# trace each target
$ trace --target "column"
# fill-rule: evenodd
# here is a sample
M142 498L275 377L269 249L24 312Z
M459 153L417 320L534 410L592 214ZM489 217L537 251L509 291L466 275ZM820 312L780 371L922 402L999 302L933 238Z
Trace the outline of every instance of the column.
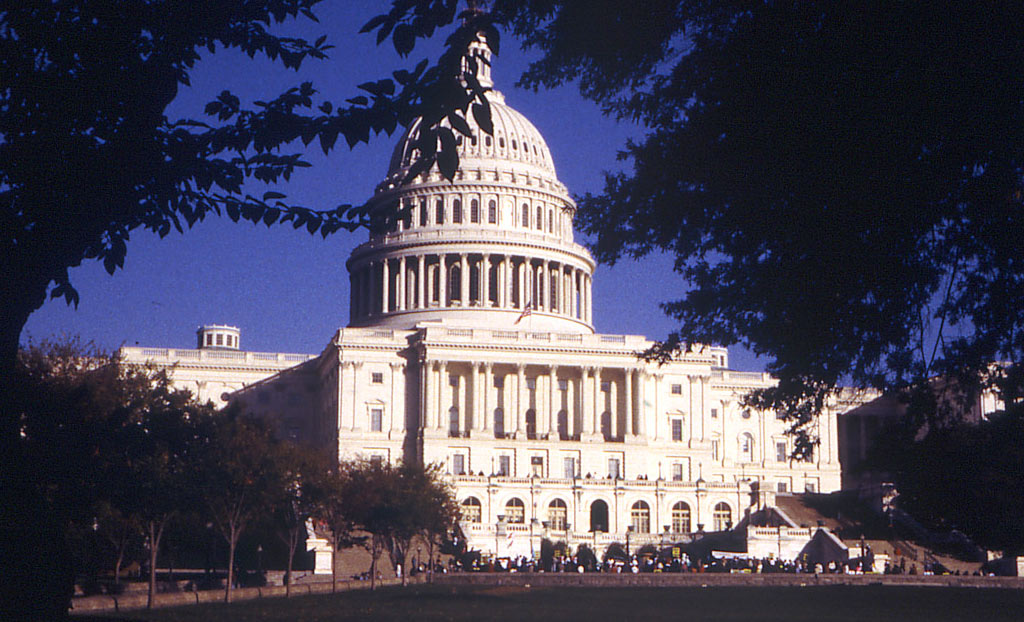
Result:
M426 270L425 259L425 255L420 255L418 258L418 262L417 271L418 271L416 284L417 288L417 293L416 306L421 309L426 308L425 291L425 276Z
M560 408L560 401L556 399L558 396L557 365L550 365L549 382L548 419L548 431L550 440L556 440L559 438L558 433L558 412Z
M481 285L478 289L481 296L481 307L490 307L490 278L489 280L490 265L489 254L485 253L481 257L480 268Z
M447 306L447 291L448 275L446 263L446 254L439 254L439 267L436 278L439 279L439 296L438 305L443 308Z
M542 310L546 312L550 311L551 307L550 302L550 286L548 285L550 277L548 260L543 260L542 264L541 275L539 283L541 304L542 304Z
M589 325L593 323L592 314L592 279L589 274L585 276L586 310L586 321Z
M582 408L581 412L582 424L582 431L583 435L589 435L594 433L594 418L593 413L596 409L596 394L593 390L587 391L587 385L590 376L594 373L594 368L590 367L585 367L582 371L580 390L582 398Z
M358 389L360 377L360 371L363 365L362 362L357 361L352 363L352 406L350 422L351 422L351 430L354 431L360 427L357 422L360 420L359 406L357 401Z
M634 395L633 370L628 368L624 370L625 394L625 426L624 435L629 436L634 436L635 434L633 418L634 414L634 406L633 401Z
M592 424L594 433L598 435L602 435L603 431L601 427L601 416L604 406L602 398L601 383L601 367L594 367L594 386L593 390L594 402L594 409L591 414L592 418Z
M478 429L485 433L490 430L490 423L495 406L492 406L493 400L490 399L493 389L493 381L492 377L493 365L489 362L485 362L482 367L482 380L481 403L482 401L481 414L478 424Z
M479 429L479 413L480 389L479 385L480 367L480 362L473 362L470 366L471 370L466 385L466 406L464 415L460 413L461 430L467 433Z
M390 285L389 260L385 259L382 263L381 312L384 313L389 313L389 291Z
M433 425L432 420L435 404L432 400L434 376L433 361L428 361L424 358L421 362L421 393L422 397L421 401L419 426L421 430L430 429Z
M526 260L525 259L517 265L516 269L519 274L519 281L518 279L519 287L519 308L523 309L527 303L525 282L526 278Z
M525 364L516 364L517 378L517 393L516 406L514 412L516 438L521 438L525 433L524 425L525 411L528 402L528 398L526 392Z
M502 308L511 308L510 300L510 296L512 284L512 272L511 257L508 255L504 255L502 261L502 285L499 304Z
M638 438L643 438L647 436L646 425L646 394L648 386L647 380L649 377L645 370L637 369L637 388L635 434Z
M364 315L372 315L374 311L374 305L372 289L373 285L374 263L371 261L367 263L365 270L365 277L363 286L364 290L363 300L365 301L366 312Z
M566 402L567 418L566 432L570 437L578 434L580 430L577 428L576 417L579 410L577 402L576 379L571 376L567 378Z
M406 258L403 256L399 258L399 266L398 277L396 285L396 305L398 311L404 311L406 308Z
M460 306L465 307L469 306L469 272L468 257L465 253L459 254L460 266Z
M390 363L391 375L391 395L390 422L389 430L393 433L403 432L406 428L405 421L405 414L406 412L404 394L404 383L399 381L400 377L404 374L405 363Z
M440 361L438 364L438 388L437 392L438 402L436 410L437 415L435 419L435 428L440 434L444 431L448 414L448 410L451 404L450 391L450 387L447 376L447 361Z
M578 287L578 271L574 268L572 268L570 274L571 283L570 292L570 302L569 313L571 317L576 318L578 309L577 295Z

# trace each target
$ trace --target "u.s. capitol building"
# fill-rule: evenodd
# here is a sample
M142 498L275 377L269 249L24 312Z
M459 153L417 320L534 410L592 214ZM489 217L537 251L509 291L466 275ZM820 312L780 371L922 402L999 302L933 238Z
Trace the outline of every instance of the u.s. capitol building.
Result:
M612 541L654 542L666 536L727 529L774 492L834 491L840 487L836 405L826 410L812 426L820 443L810 460L793 461L785 423L772 414L742 407L743 394L774 383L767 374L730 371L725 348L699 347L662 366L636 356L652 344L644 336L596 334L592 320L593 258L573 237L574 202L556 176L552 155L538 130L494 91L490 93L494 136L479 133L459 143L460 166L454 182L445 181L435 169L406 185L401 183L411 163L419 125L414 121L396 148L387 174L370 203L372 208L408 207L407 216L355 249L347 263L351 286L350 319L318 356L242 351L238 330L230 326L202 327L197 349L123 348L124 358L170 366L174 382L218 403L236 399L247 410L273 417L285 434L307 443L337 448L338 456L440 463L450 476L463 511L462 525L471 547L501 555L531 553L540 537L593 545L599 552ZM480 82L490 87L489 66L482 66Z

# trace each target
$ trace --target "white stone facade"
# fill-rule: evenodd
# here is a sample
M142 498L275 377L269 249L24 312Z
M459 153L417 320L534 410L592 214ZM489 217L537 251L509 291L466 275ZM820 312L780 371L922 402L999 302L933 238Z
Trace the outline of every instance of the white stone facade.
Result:
M745 409L740 402L746 392L773 384L769 375L730 371L725 348L700 347L663 366L637 358L652 343L641 336L594 333L591 292L594 262L587 250L573 241L574 202L555 174L551 153L537 129L494 92L489 96L495 133L460 141L460 167L453 183L442 179L435 169L403 185L420 127L414 122L396 149L388 174L369 205L381 215L397 205L405 208L398 219L385 220L347 261L352 289L349 327L339 330L320 356L125 348L127 359L168 365L177 360L173 380L216 400L225 390L247 410L276 417L289 436L337 450L340 459L355 456L442 464L464 509L462 525L472 547L495 554L531 554L542 537L603 547L612 542L654 543L700 530L723 530L739 522L753 504L752 489L829 492L840 488L836 409L828 409L813 425L820 444L811 461L793 462L785 424L772 413Z

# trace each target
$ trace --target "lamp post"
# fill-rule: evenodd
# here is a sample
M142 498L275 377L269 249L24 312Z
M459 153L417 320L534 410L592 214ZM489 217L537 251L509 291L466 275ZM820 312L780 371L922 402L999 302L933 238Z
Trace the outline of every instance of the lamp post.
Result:
M631 525L627 527L626 538L626 547L627 563L631 559L630 548L630 543L631 535L634 531L634 527L635 526Z
M698 532L703 532L703 524L701 521L701 507L703 504L703 499L707 494L707 487L706 482L700 474L696 482L696 494L697 498L696 509L696 519L698 527Z

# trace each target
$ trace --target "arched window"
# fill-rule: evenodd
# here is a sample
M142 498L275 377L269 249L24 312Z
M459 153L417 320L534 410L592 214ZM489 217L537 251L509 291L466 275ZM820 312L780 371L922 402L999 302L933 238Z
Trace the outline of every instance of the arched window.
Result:
M723 531L731 529L732 525L731 510L730 506L724 502L720 502L715 505L713 513L714 531Z
M650 510L648 504L644 501L638 501L631 507L631 524L634 533L646 534L650 532Z
M462 282L461 275L461 266L457 264L451 266L449 273L449 278L447 292L449 301L462 300L462 295L461 286ZM441 306L448 306L446 304Z
M458 408L453 406L449 410L449 437L460 437L460 430L459 413Z
M518 498L514 497L506 503L505 508L506 522L513 524L523 524L525 521L525 507L523 501Z
M490 200L488 206L488 224L497 224L497 209L495 200Z
M548 214L548 231L552 233L554 232L554 213L551 209Z
M505 141L504 137L499 137L499 147L503 149L505 148Z
M461 508L462 520L471 523L480 523L482 518L481 502L475 497L471 496L462 501Z
M490 135L486 135L488 136L485 136L485 143L487 147L491 147L492 145L492 139Z
M493 427L495 436L497 438L504 438L505 434L505 426L504 413L502 408L496 408L493 413L494 419Z
M554 531L563 531L566 529L567 507L564 501L560 499L555 499L549 504L548 511L548 516L549 528Z
M452 221L456 224L462 224L462 209L461 202L458 198L453 201L453 216Z
M473 223L480 223L479 201L476 199L472 199L470 209L471 210L470 217L470 221Z
M539 231L543 229L543 210L541 206L537 206L536 213L536 227Z
M427 225L428 217L428 203L426 199L421 200L419 215L419 226L423 227Z
M754 441L753 436L749 433L742 433L739 438L739 454L741 462L752 462L754 459Z
M440 225L444 223L444 203L443 199L439 199L436 201L435 212L435 224Z
M525 228L529 228L529 207L527 203L522 203L522 212L521 225Z
M528 409L525 414L526 430L528 439L536 439L536 411L533 409Z
M680 501L673 505L671 512L671 532L677 534L684 534L691 532L690 513L690 508L687 503Z

